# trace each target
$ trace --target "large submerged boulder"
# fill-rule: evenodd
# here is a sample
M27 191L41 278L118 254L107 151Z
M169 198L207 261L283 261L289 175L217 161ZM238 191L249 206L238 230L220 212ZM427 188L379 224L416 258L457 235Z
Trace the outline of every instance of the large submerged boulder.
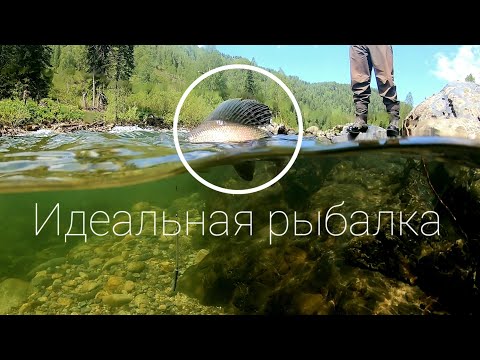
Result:
M477 140L480 140L480 85L469 82L450 82L441 91L427 99L415 107L408 115L403 123L403 136L444 136L459 137Z
M199 239L199 246L209 251L199 262L183 270L178 281L178 291L195 298L203 305L224 306L240 314L480 314L480 263L480 241L476 222L480 215L480 173L474 168L452 161L436 160L437 155L405 149L388 148L381 151L357 151L314 157L300 157L290 171L276 184L263 191L234 200L221 194L205 202L203 209L208 214L223 208L231 219L240 211L252 210L254 224L252 234L244 231L220 237L207 233ZM339 213L326 221L326 215L329 210ZM284 212L285 216L270 216L272 210ZM438 215L439 227L435 229L433 211ZM300 223L297 219L310 221L311 227L305 222Z

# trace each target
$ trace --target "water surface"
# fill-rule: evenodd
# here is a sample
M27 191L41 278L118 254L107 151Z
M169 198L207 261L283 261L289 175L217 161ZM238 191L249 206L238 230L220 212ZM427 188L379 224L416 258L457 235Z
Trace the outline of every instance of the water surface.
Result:
M324 145L309 137L304 138L300 155L286 176L268 189L249 195L231 195L215 192L196 181L183 167L174 148L172 133L119 127L110 133L79 132L70 134L39 132L21 136L0 138L0 217L3 231L0 237L0 312L34 314L209 314L228 313L370 314L478 313L478 232L475 226L480 210L480 144L467 140L435 137ZM262 184L278 174L291 157L297 141L296 136L279 136L245 144L189 144L184 142L185 133L180 133L181 147L188 162L203 178L221 187L243 189ZM383 211L410 213L436 211L440 217L439 235L427 236L406 231L400 236L396 228L392 234L390 222L383 222L378 233L355 236L349 231L340 236L314 232L308 236L295 236L293 229L269 244L269 211L282 210L292 223L294 214L313 223L318 215L343 202L337 210L349 219L353 212L363 210L373 217ZM64 237L70 228L71 216L74 211L85 212L87 221L94 212L102 211L110 215L110 225L97 225L97 233L109 232L104 236L96 236L86 225L87 243L80 237ZM178 237L162 235L162 213L184 224L187 211L191 221L200 221L203 211L207 230L202 236L200 226L192 226L188 236L183 228ZM208 218L215 211L224 211L230 219L228 234L214 237L208 227L219 217ZM253 234L242 231L235 235L234 216L241 211L253 211ZM59 236L53 217L35 236L35 203L39 210L38 218L43 222L56 204L60 204ZM255 163L255 172L252 181L243 181L232 165ZM121 221L128 222L128 216L120 211L131 214L132 232L121 237L113 234L112 225ZM172 291L177 239L179 243L179 275L176 291ZM141 212L157 213L156 235L152 218L147 217L140 235ZM70 233L84 233L77 213ZM410 223L417 229L426 221L418 216ZM117 233L128 232L125 222L116 228ZM281 228L286 222L280 219L274 226ZM334 221L332 230L342 224ZM220 231L220 224L212 232Z

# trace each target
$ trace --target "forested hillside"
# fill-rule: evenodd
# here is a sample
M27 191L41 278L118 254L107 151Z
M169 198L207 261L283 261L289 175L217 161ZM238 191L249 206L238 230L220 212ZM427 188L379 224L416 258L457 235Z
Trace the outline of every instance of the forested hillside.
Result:
M199 76L209 70L222 65L237 63L257 65L254 59L227 56L219 52L213 47L200 48L195 46L149 45L130 46L126 45L57 45L53 46L29 45L0 45L0 121L14 125L20 121L40 122L78 120L90 121L101 120L114 122L125 120L133 122L143 121L147 116L161 118L171 125L176 106L185 89ZM190 95L182 110L181 121L186 127L199 122L223 100L234 97L252 97L269 105L273 111L275 122L296 127L296 119L293 107L287 96L275 82L255 72L240 70L230 70L213 75L200 84ZM354 110L349 84L327 83L308 83L292 76L288 76L280 69L267 69L282 79L295 95L302 110L305 127L315 125L324 129L352 121ZM378 93L374 91L370 107L370 123L387 126L387 115ZM402 103L402 119L412 107Z

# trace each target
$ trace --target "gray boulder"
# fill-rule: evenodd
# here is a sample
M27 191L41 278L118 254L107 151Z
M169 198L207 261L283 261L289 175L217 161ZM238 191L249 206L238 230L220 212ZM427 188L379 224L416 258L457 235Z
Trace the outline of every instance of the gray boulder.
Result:
M444 136L459 137L477 140L480 140L480 85L469 82L450 82L441 91L427 99L415 107L408 115L403 123L403 132L404 136Z
M346 124L343 128L339 135L337 135L331 138L332 143L337 143L349 141L369 141L382 139L387 138L386 131L384 128L377 126L373 125L369 125L368 130L364 133L360 133L357 135L352 135L347 132L347 127L352 124Z

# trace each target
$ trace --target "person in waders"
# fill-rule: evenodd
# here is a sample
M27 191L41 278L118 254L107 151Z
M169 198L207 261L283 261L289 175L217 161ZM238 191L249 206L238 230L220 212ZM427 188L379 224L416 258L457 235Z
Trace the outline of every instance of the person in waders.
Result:
M374 69L379 93L383 100L386 110L389 115L389 124L387 128L387 136L391 137L395 137L399 136L399 120L400 104L397 98L397 93L396 86L394 82L393 49L391 45L350 45L350 60L351 86L355 108L355 122L346 129L349 133L354 135L368 130L368 107L370 100L371 90L370 85L372 68Z

